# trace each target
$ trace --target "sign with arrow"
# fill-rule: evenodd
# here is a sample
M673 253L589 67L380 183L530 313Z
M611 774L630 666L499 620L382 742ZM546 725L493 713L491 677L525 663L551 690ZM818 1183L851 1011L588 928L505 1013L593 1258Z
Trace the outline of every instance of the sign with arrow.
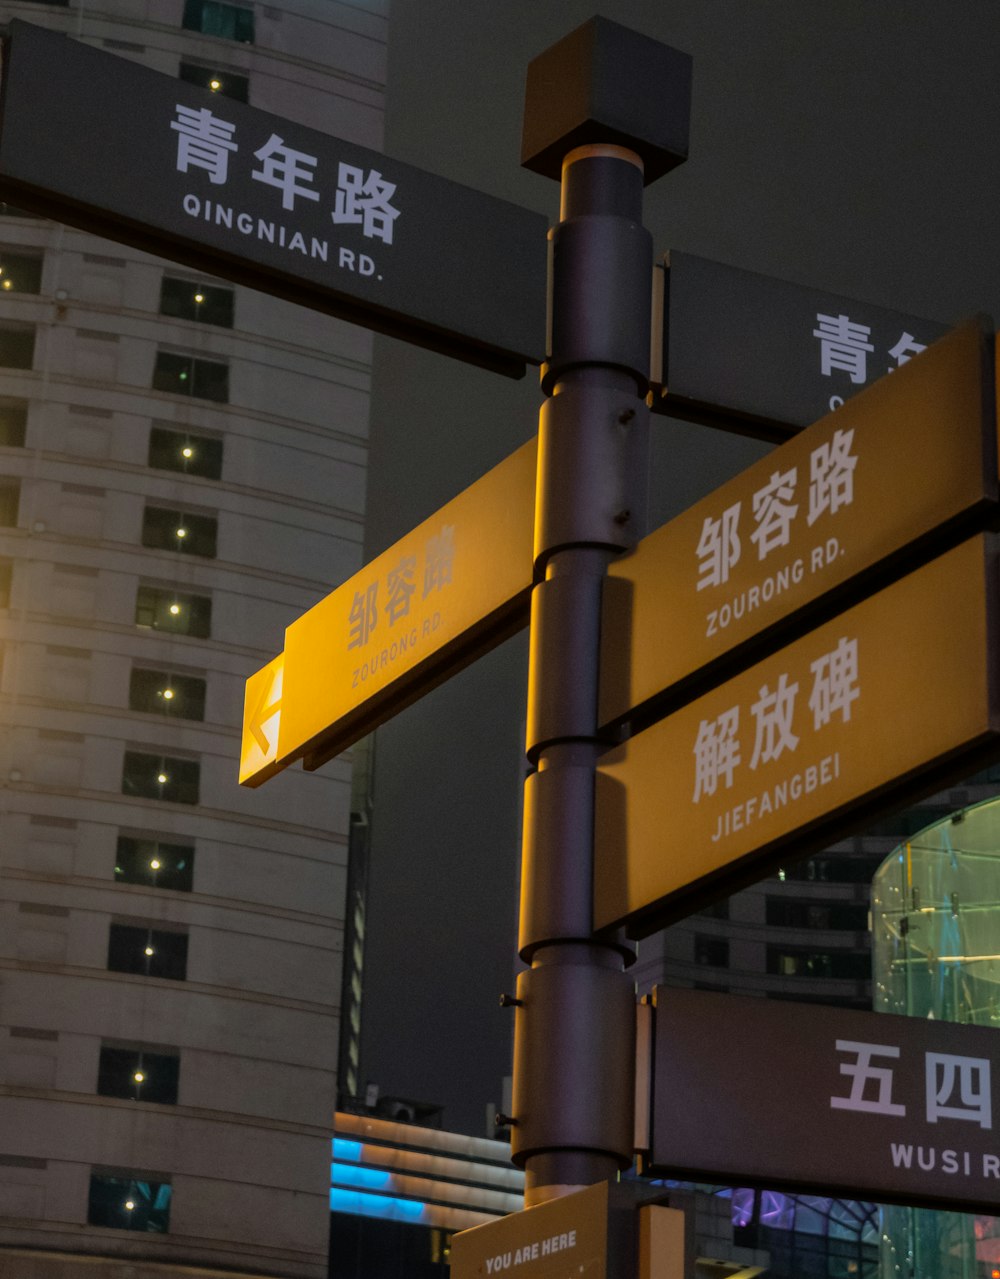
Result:
M240 783L254 787L299 758L314 769L527 623L532 576L536 443L532 439L286 628L284 652L248 679L246 693Z

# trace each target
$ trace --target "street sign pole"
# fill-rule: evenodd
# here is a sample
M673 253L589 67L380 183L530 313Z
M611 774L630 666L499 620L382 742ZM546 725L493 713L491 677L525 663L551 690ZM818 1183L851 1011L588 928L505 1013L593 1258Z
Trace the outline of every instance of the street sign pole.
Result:
M597 705L602 583L607 562L642 535L647 477L651 238L641 224L642 186L682 161L686 154L690 67L687 56L603 19L594 19L535 59L528 71L523 157L524 166L562 181L560 222L553 233L551 353L541 372L546 400L540 415L527 725L527 756L536 769L526 781L519 952L531 966L518 977L515 1023L512 1156L526 1171L526 1204L531 1206L615 1176L633 1157L634 996L625 969L630 951L615 938L592 938L594 777L599 752Z

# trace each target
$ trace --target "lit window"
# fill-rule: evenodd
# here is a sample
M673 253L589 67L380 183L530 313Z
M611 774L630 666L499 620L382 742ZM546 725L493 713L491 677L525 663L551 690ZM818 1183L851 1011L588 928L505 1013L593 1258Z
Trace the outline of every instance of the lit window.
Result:
M109 931L107 970L173 980L186 980L188 941L187 932L153 928L140 924L111 923Z
M144 511L141 540L143 546L156 549L163 549L212 558L216 556L217 522L215 517L199 515L155 507L146 507Z
M135 1230L150 1233L166 1233L169 1228L171 1189L170 1183L146 1179L140 1174L107 1174L95 1171L91 1174L88 1205L88 1224L113 1229Z
M19 293L36 294L40 292L43 259L41 255L31 255L10 251L5 248L0 248L0 285L5 291Z
M244 102L249 100L249 81L245 75L236 74L224 69L211 69L182 62L179 68L179 78L183 81L199 85L223 96Z
M160 1104L176 1104L178 1097L179 1067L179 1052L156 1048L151 1050L140 1046L128 1047L102 1045L100 1051L97 1087L98 1095L150 1102Z
M153 389L223 403L228 402L229 394L228 377L229 373L228 364L171 352L157 351L152 383ZM2 330L0 330L0 355L2 355ZM30 363L18 367L30 367Z
M167 316L230 328L234 322L234 289L214 285L196 284L186 280L164 276L161 284L160 313Z
M206 682L203 678L157 670L137 669L131 671L129 694L129 710L163 714L200 721L204 719Z
M222 470L223 441L218 438L197 435L154 426L150 431L149 462L150 467L188 474L210 479L220 479Z
M140 884L152 887L177 891L191 891L193 882L194 847L136 836L118 835L114 874L115 882Z
M197 760L160 756L138 751L126 751L124 755L122 789L122 794L176 803L195 804L199 803L200 765Z
M254 15L252 9L215 0L185 0L182 24L183 28L222 38L244 43L254 43Z
M138 626L201 638L209 637L211 629L211 598L178 592L166 587L140 586L137 593L135 621Z

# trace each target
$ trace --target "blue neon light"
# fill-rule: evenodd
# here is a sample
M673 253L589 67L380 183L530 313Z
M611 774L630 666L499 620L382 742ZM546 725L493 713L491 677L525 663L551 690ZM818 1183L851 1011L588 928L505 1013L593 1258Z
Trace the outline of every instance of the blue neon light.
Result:
M387 1196L368 1194L361 1191L332 1187L330 1191L330 1211L356 1215L412 1222L420 1219L426 1206L423 1202Z
M385 1190L390 1184L392 1176L390 1172L352 1164L343 1164L335 1162L331 1164L331 1180L333 1184L342 1186L355 1187L372 1190Z
M362 1153L362 1143L342 1138L334 1137L332 1143L333 1157L338 1160L346 1160L356 1163L360 1161Z

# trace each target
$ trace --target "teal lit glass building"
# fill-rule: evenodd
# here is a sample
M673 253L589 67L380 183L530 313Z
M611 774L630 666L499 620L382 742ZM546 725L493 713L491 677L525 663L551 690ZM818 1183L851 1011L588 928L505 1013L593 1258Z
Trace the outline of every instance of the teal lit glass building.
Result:
M872 963L873 1005L877 1011L1000 1027L1000 798L991 798L940 819L901 843L880 866L872 883ZM996 1279L1000 1274L1000 1219L978 1215L888 1207L883 1209L880 1261L881 1279Z

